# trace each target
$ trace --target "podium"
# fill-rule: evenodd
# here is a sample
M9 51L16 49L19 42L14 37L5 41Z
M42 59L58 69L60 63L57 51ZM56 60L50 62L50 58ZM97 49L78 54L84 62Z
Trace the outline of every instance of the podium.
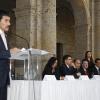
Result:
M28 80L32 80L35 79L36 75L38 78L37 70L38 72L38 66L39 68L38 64L39 66L39 61L41 56L47 55L50 53L48 52L43 50L30 48L31 49L23 49L15 54L11 54L10 63L10 71L12 67L11 61L14 60L20 60L24 62L24 79ZM27 66L26 64L27 61Z

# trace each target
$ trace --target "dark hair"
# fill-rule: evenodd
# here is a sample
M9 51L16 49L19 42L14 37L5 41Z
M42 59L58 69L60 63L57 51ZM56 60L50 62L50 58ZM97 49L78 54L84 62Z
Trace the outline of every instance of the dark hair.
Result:
M46 64L44 69L42 73L42 80L45 74L49 74L52 73L52 66L55 62L57 59L56 57L52 57L48 60L47 64Z
M87 59L83 59L82 61L82 65L84 61L87 61L89 65L89 61Z
M49 68L54 64L57 59L56 57L51 57L48 61L45 67L49 67Z
M63 58L63 63L65 63L65 60L69 58L70 57L72 56L69 55L64 55Z
M85 59L87 59L88 61L87 54L90 52L91 52L91 55L90 62L93 62L92 53L92 51L87 51L85 53Z
M10 18L9 12L8 12L4 10L0 10L0 20L1 20L3 16L9 16Z
M100 60L100 58L96 58L95 61L95 63L98 63L96 62Z

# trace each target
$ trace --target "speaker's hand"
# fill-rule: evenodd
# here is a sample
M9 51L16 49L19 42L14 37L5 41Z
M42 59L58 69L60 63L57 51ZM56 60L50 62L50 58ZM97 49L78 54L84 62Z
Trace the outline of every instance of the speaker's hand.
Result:
M15 48L10 49L10 53L13 54L18 53L16 52L20 52L21 49L15 47Z

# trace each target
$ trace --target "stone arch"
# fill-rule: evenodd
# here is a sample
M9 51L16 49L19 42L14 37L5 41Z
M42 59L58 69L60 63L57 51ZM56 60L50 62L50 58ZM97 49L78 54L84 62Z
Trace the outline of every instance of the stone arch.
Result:
M83 58L84 54L85 51L87 50L91 50L91 38L90 29L91 25L89 8L89 2L88 2L84 0L64 0L62 1L67 1L67 4L68 2L71 6L72 8L71 12L72 11L74 18L75 24L72 25L74 26L72 26L74 30L75 31L73 35L74 35L73 41L69 41L72 42L73 42L73 44L71 43L70 45L70 43L66 45L69 45L69 49L71 47L71 49L74 44L74 46L73 50L70 51L70 49L69 52L68 52L63 51L66 53L64 54L69 53L75 57L82 58ZM67 37L71 38L69 37L71 37L70 34L67 34Z
M84 0L69 0L69 1L71 4L73 9L75 21L75 27L74 25L75 33L75 49L76 53L75 51L75 56L79 57L79 58L84 56L84 52L87 50L88 50L92 49L90 47L90 29L91 25L90 21L91 23L90 19L89 6L89 2Z

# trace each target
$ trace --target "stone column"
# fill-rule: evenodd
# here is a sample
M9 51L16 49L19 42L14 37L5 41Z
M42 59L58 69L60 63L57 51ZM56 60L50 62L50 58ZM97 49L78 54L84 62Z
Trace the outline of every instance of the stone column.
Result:
M37 48L41 49L41 41L42 25L42 0L16 0L16 7L15 11L16 15L16 34L24 38L28 41L30 47ZM23 47L27 47L28 48L27 44L25 40L20 38L15 39L17 40L16 43L17 41L17 46L21 48ZM40 73L41 71L40 65L41 60L40 58L36 58L38 59L38 63L39 69L37 67L38 72L36 73ZM33 61L34 67L36 66L36 65Z
M46 50L53 53L54 54L56 54L56 0L30 0L32 1L28 0L16 0L16 11L15 9L16 17L16 34L17 34L23 37L28 40L29 44L30 42L30 47L39 48ZM17 43L19 47L27 47L27 45L23 39L17 38Z
M15 9L16 17L16 34L20 35L21 36L27 40L30 46L30 47L37 48L41 48L41 25L42 27L41 22L42 22L41 20L42 14L41 16L42 12L42 5L41 0L23 0L25 1L21 0L16 0L16 11ZM17 38L17 45L20 47L27 47L27 44L25 40L20 38Z
M91 49L90 49L92 52L93 59L94 57L94 37L95 33L94 32L95 27L94 23L95 25L94 15L95 17L94 13L95 15L94 10L94 1L96 0L91 0L90 3L90 10L91 22L91 26L90 30L91 36L91 42L90 40L91 44Z
M27 40L29 44L30 38L30 20L31 22L30 11L31 7L30 4L30 0L23 0L25 1L21 0L16 0L16 7L15 11L16 17L16 34L19 35ZM23 47L27 47L28 48L27 42L25 40L18 37L17 37L16 41L17 39L16 43L17 41L17 46L21 48Z
M43 17L42 22L42 49L46 50L54 54L56 54L56 0L43 0L43 15L42 19Z
M30 45L31 47L41 49L41 41L42 27L42 0L31 0L31 20L30 24L31 22L30 31L31 29L30 36Z
M95 38L94 36L95 40L95 46L94 44L95 48L94 50L95 54L95 57L100 57L100 0L95 0Z

